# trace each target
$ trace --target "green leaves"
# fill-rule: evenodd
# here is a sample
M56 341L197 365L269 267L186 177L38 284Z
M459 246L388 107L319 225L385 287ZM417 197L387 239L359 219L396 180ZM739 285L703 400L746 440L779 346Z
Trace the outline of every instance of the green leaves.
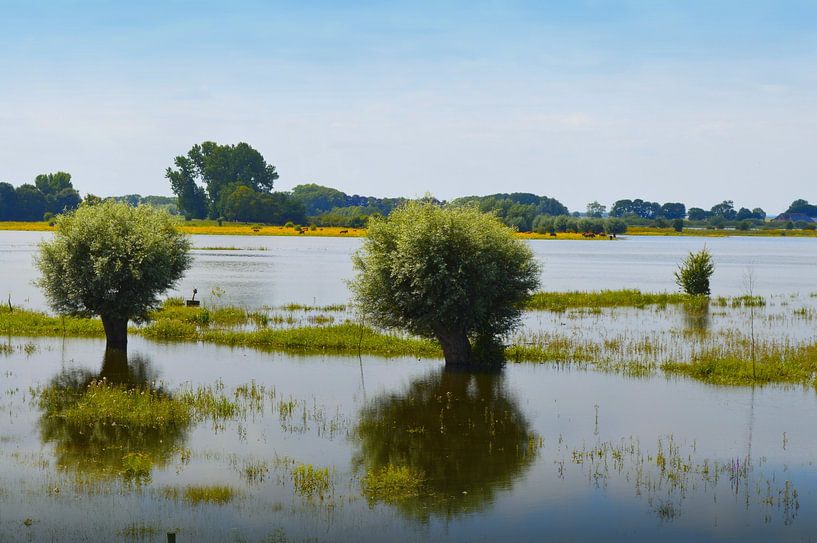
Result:
M368 236L361 251L354 256L354 266L358 273L351 287L364 314L380 326L404 329L423 337L433 337L439 328L462 331L470 336L505 334L517 323L522 303L538 284L539 270L528 247L493 215L486 214L470 206L443 208L431 203L411 202L392 212L388 219L374 218L369 224Z
M714 266L711 255L705 246L702 250L696 253L690 252L688 256L684 259L675 273L676 283L686 294L695 295L709 296L710 292L710 278L714 272Z
M189 267L191 262L189 240L174 228L174 220L167 212L148 206L131 207L126 204L106 201L95 205L82 205L75 212L57 217L57 232L52 240L42 242L36 264L41 274L38 284L44 291L52 308L62 314L81 316L106 315L139 321L158 304L158 296L173 285Z

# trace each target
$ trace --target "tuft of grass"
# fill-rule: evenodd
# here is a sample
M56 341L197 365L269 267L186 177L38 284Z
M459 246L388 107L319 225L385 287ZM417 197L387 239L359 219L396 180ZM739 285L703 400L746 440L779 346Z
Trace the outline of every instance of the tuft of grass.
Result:
M196 325L190 322L183 321L166 318L161 318L152 322L148 325L138 330L138 333L149 339L164 341L197 341L200 335Z
M295 491L303 497L310 498L314 496L323 497L327 494L331 487L329 469L316 467L310 464L300 464L292 470L292 478Z
M118 531L117 535L124 538L133 539L154 539L161 535L161 531L159 527L140 523L133 523Z
M209 504L222 505L228 504L235 499L238 495L237 491L230 486L222 485L192 485L184 488L182 494L183 500L187 503L193 505Z
M393 503L420 495L425 483L425 478L422 474L413 472L408 466L397 466L391 464L379 470L369 470L362 480L363 493L370 502L376 502Z
M66 424L76 427L92 427L98 425L127 427L131 429L151 429L173 427L183 427L190 423L192 416L190 407L185 403L174 399L159 390L150 388L128 388L112 385L104 381L91 381L86 390L80 391L51 387L36 391L40 407L52 416L61 418Z

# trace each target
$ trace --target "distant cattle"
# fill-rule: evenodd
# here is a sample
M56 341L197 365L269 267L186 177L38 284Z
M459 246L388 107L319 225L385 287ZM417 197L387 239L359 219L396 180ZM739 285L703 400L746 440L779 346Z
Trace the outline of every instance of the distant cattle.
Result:
M348 232L348 230L340 230L339 233L342 234L347 234Z

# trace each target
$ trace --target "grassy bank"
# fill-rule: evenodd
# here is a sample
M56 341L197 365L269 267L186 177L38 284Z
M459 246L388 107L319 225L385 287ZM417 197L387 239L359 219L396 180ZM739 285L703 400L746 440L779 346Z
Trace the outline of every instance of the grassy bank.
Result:
M230 223L226 222L220 227L216 221L202 220L195 220L179 223L179 230L192 235L222 235L245 236L330 237L366 237L366 228L326 227L312 227L306 226L299 231L292 227L265 225L246 223ZM553 236L531 232L520 232L515 235L521 239L594 240L608 240L606 236L602 235L591 238L584 237L581 233L574 233L562 232ZM46 222L0 222L0 230L29 231L54 231L55 227ZM215 247L222 250L240 250L240 248L228 247Z
M807 230L797 229L789 230L780 228L772 229L739 230L735 229L692 229L686 228L681 232L677 232L672 228L662 228L652 227L632 226L628 228L627 235L648 236L675 236L698 237L729 237L733 236L752 237L817 237L817 230Z
M366 237L366 228L328 227L317 227L313 229L305 224L300 231L292 227L266 225L250 223L240 223L224 222L220 227L217 221L205 220L193 220L179 223L179 230L192 235L278 236L323 237ZM663 228L639 226L631 226L625 235L642 236L728 237L733 236L756 237L817 237L817 230L757 229L753 230L721 229L685 229L680 233L671 228ZM591 238L585 237L582 233L560 232L554 235L531 232L519 232L515 235L521 239L544 240L608 240L607 236L602 234ZM27 231L52 231L56 228L47 222L29 222L7 221L0 223L0 230Z

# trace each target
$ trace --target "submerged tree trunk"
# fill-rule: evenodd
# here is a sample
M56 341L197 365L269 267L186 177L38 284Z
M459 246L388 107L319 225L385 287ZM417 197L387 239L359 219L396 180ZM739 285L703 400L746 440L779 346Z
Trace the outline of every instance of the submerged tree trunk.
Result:
M127 350L127 327L128 319L124 318L101 315L102 321L107 340L106 349L111 349L124 351Z
M469 365L472 361L472 349L468 338L465 332L461 331L440 330L436 334L441 345L447 366L456 365Z

